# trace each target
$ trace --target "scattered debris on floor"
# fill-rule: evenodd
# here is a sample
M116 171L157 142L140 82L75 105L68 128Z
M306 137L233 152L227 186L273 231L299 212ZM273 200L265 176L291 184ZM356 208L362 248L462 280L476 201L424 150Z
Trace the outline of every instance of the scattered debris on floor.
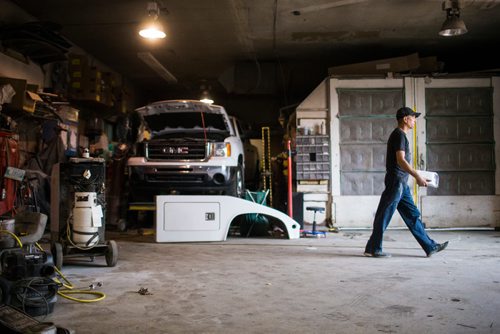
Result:
M141 287L137 292L138 294L143 295L151 295L153 294L148 291L148 288L145 288Z

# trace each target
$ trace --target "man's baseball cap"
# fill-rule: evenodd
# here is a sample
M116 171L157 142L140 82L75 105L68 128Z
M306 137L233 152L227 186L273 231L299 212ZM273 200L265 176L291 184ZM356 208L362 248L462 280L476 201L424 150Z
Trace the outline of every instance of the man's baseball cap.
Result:
M406 116L413 116L418 117L422 114L420 113L414 112L411 108L407 107L403 107L397 110L396 118L398 119L398 120L403 118Z

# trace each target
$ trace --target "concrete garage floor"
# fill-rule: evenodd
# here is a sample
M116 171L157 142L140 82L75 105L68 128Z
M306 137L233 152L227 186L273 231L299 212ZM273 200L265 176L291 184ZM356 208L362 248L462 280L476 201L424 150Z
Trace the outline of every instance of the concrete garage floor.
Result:
M108 297L98 303L82 304L59 298L53 313L43 320L74 330L78 333L443 333L500 333L500 232L486 231L430 231L431 236L438 242L451 241L448 249L427 259L408 230L390 230L385 235L384 249L393 255L389 260L363 257L364 246L370 231L341 231L320 239L311 238L295 240L256 238L230 238L227 242L156 244L152 236L140 236L134 231L126 233L108 233L108 239L117 240L119 247L119 261L115 268L106 267L102 258L91 264L81 260L79 264L66 264L63 271L75 286L85 286L98 281L104 283L101 289ZM151 294L142 295L137 292L143 287Z

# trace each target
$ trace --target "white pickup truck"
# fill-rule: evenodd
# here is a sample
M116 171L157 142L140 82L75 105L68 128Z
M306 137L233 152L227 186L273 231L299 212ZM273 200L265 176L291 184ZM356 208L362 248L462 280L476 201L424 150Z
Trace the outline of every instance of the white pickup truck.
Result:
M153 202L156 195L175 194L222 194L240 197L244 197L244 151L242 142L234 128L223 106L205 104L199 101L185 100L169 100L151 103L135 110L140 122L137 147L135 156L130 157L127 164L129 173L130 201L139 202Z

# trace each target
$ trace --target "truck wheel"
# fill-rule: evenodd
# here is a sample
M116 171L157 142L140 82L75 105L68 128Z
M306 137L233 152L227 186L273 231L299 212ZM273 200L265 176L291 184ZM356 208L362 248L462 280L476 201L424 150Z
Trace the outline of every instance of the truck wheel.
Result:
M239 166L236 171L235 176L233 180L227 195L242 198L244 197L244 190L245 192L244 185L244 179L243 175L242 168L243 167Z

